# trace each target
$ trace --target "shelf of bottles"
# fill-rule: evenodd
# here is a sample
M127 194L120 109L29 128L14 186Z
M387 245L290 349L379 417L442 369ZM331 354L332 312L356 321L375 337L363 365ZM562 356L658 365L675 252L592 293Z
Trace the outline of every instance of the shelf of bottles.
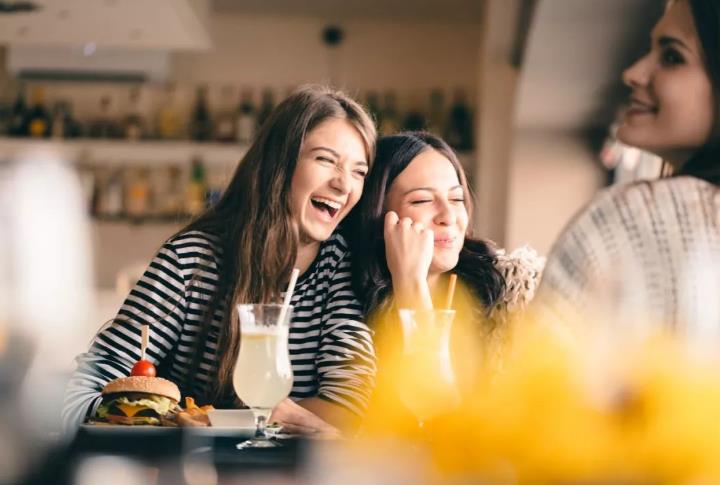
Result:
M76 163L86 189L89 212L98 220L163 221L184 221L216 201L257 130L275 106L277 92L267 88L261 90L205 85L96 83L21 81L14 80L0 98L0 158L16 158L31 150L51 150L62 158ZM415 95L401 110L396 91L367 91L362 99L377 123L380 133L393 133L399 130L429 130L444 137L467 160L473 147L472 111L465 92L457 89L449 99L443 90L433 89L422 95Z

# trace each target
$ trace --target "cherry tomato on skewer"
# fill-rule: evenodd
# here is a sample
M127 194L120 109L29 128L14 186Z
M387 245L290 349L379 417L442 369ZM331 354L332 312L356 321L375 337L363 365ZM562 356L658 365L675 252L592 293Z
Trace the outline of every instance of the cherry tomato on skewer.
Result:
M131 371L131 376L137 376L156 377L157 372L155 367L153 363L147 360L138 360L134 365Z

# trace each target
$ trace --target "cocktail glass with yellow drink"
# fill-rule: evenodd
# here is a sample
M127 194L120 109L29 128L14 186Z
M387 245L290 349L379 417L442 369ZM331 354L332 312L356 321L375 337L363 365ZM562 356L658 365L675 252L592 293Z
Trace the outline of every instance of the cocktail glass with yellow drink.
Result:
M240 348L233 375L233 383L236 394L253 412L255 418L256 430L255 438L239 444L237 448L256 447L271 447L276 445L269 441L265 431L267 421L274 407L289 395L293 384L293 374L288 351L288 336L292 310L292 306L279 304L240 304L236 306L241 333Z
M403 348L400 359L400 371L397 382L397 392L402 402L416 417L420 427L429 419L452 410L459 405L460 396L450 357L449 338L456 311L449 309L419 310L411 309L400 309L399 313L403 338Z

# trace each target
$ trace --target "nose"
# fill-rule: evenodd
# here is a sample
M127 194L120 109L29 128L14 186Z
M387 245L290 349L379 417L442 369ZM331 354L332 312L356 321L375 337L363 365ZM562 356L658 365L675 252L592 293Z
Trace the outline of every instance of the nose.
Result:
M647 86L651 76L651 69L649 55L651 54L647 54L640 58L623 72L623 82L629 87L635 89Z
M443 226L450 226L455 224L457 218L454 207L446 200L440 200L437 207L437 211L433 220L436 225Z
M330 180L330 185L334 190L340 194L346 194L350 192L351 188L351 176L348 171L338 167L334 177Z

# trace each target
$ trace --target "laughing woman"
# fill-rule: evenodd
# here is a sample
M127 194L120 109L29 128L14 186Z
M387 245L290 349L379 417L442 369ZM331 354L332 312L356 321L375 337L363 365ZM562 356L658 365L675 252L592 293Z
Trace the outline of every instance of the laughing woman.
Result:
M426 132L405 132L379 139L373 171L367 181L364 195L353 216L355 266L353 270L354 291L364 300L366 312L376 324L383 326L383 335L392 335L393 330L382 322L392 322L396 308L437 308L444 305L450 273L458 275L458 294L455 299L455 325L467 326L456 335L472 333L476 339L456 339L456 355L471 361L481 352L487 357L496 358L505 335L507 315L516 309L524 307L533 296L542 270L542 261L532 250L524 249L509 255L497 250L492 243L471 237L468 227L472 212L472 200L464 171L452 149L441 139Z
M233 310L237 303L279 302L295 266L301 271L291 303L294 307L288 344L295 379L290 397L274 410L273 420L316 430L350 427L364 409L374 380L375 360L371 335L362 318L362 310L351 289L349 252L344 238L334 230L358 201L374 151L376 132L371 120L358 103L338 92L316 87L300 88L276 108L241 161L221 200L164 244L125 301L115 319L97 334L88 352L80 355L67 392L64 415L67 424L74 425L94 414L100 401L100 390L109 380L128 375L134 362L140 358L141 325L151 326L147 358L157 366L158 374L179 384L182 394L225 408L236 404L231 380L240 338Z
M632 92L628 110L619 128L618 137L622 142L657 154L673 167L675 176L611 188L598 195L563 233L550 254L538 301L540 311L549 311L552 319L574 320L578 315L589 319L598 310L607 311L606 318L631 310L636 320L671 328L694 327L701 332L703 322L716 329L720 283L720 3L716 0L676 0L668 3L667 11L653 29L649 51L625 71L623 79Z

